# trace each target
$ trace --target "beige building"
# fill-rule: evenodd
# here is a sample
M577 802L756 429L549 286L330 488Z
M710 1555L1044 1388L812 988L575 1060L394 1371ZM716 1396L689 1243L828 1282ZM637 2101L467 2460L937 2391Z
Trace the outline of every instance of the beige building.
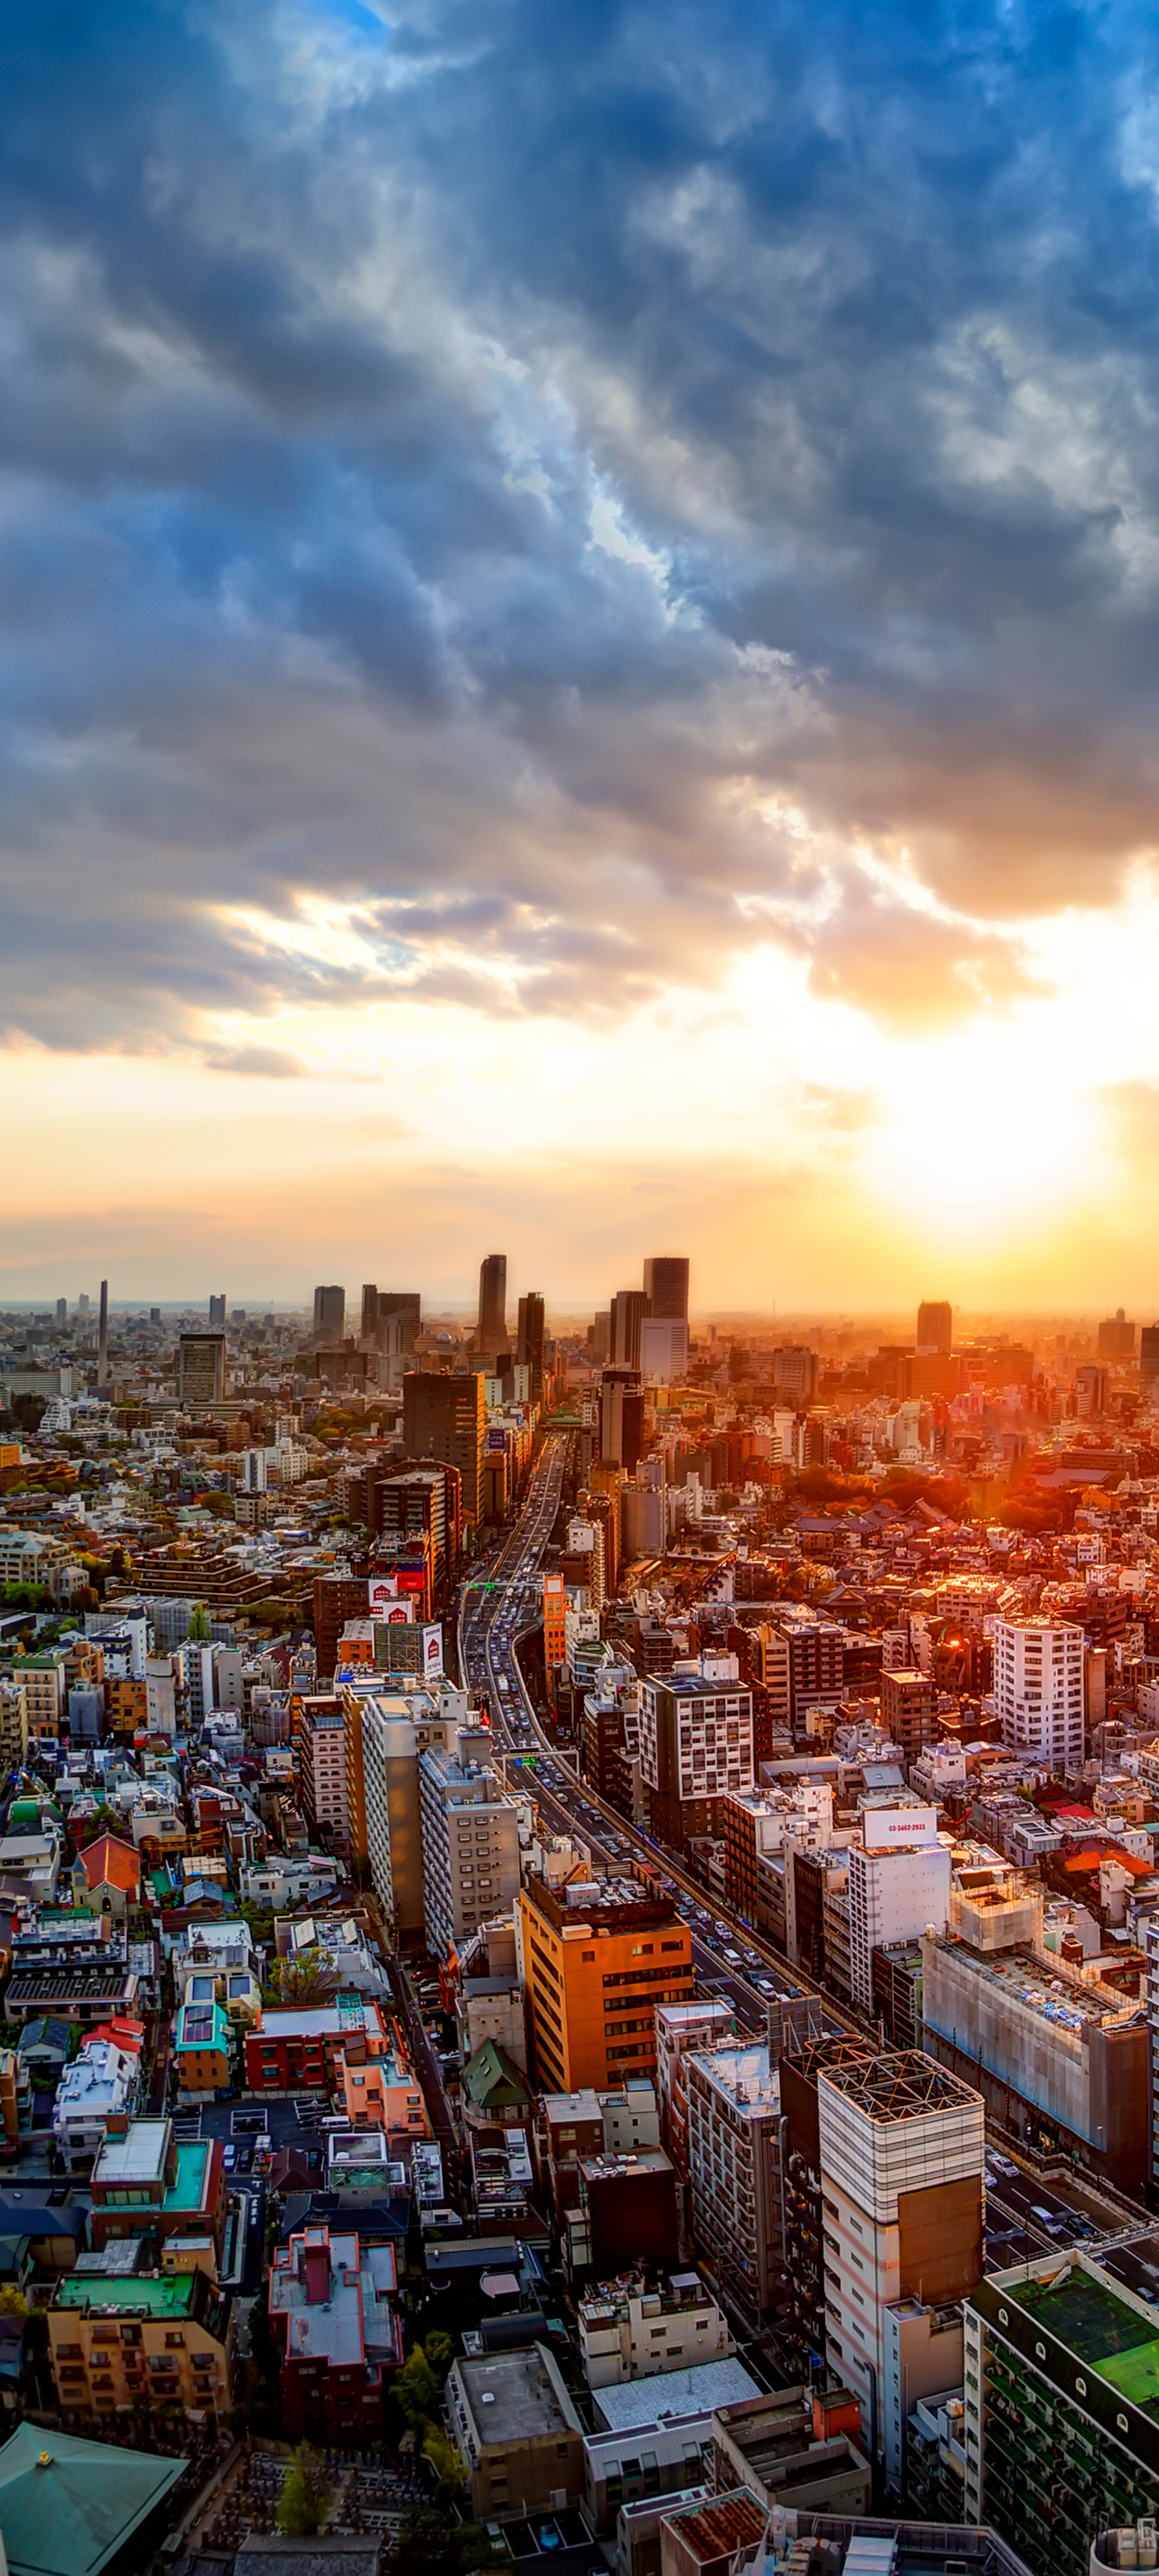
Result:
M779 2138L781 2118L780 2083L766 2044L752 2044L690 2054L686 2061L689 2169L694 2233L718 2292L755 2332L776 2303L784 2255Z
M442 1955L459 1944L487 1918L513 1903L520 1890L520 1865L517 1801L505 1793L489 1761L490 1732L459 1729L456 1750L433 1746L419 1761L419 1778L425 1920L429 1949Z
M520 2350L455 2360L445 2388L448 2423L469 2472L472 2514L475 2520L514 2520L532 2513L578 2507L584 2492L583 2429L555 2359L545 2345L537 2344Z
M627 2292L612 2285L593 2292L580 2302L578 2322L581 2358L589 2388L600 2388L733 2357L736 2345L723 2314L695 2272L672 2276L667 2292L642 2288Z
M65 2426L115 2417L120 2409L142 2405L153 2415L159 2410L223 2421L231 2401L231 2372L227 2341L227 2302L205 2270L198 2268L181 2273L125 2274L71 2273L58 2283L48 2314L52 2367Z

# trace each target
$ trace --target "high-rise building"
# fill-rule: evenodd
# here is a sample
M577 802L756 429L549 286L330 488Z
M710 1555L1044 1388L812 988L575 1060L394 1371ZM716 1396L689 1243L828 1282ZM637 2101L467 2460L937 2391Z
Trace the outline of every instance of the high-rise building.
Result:
M1159 2382L1159 2334L1151 2296L1158 2245L1149 2231L1091 2251L1053 2252L981 2279L966 2298L964 2345L965 2513L973 2523L984 2518L1036 2576L1088 2576L1088 2570L1155 2564L1154 2521L1159 2512L1159 2437L1153 2394ZM1139 2516L1152 2523L1141 2551L1136 2528ZM1092 2546L1114 2530L1118 2547Z
M690 2052L682 2065L687 2098L687 2148L694 2238L716 2292L754 2335L767 2325L784 2299L784 2252L780 2142L781 2102L779 2081L767 2043L749 2043Z
M917 1317L916 1346L918 1353L949 1357L953 1342L953 1309L950 1301L924 1301L919 1305Z
M717 1798L751 1789L754 1783L753 1706L751 1689L741 1687L736 1657L705 1654L696 1671L645 1678L640 1687L639 1745L642 1781L649 1793L653 1835L660 1841L678 1846L691 1836L712 1832Z
M643 1287L650 1315L660 1320L689 1322L689 1262L687 1257L662 1256L647 1259L644 1264Z
M873 1990L872 1956L875 1949L915 1939L929 1926L943 1932L949 1916L952 1858L950 1843L938 1837L936 1808L903 1806L865 1810L863 1818L864 1843L850 1845L848 1891L853 2001L867 2011L872 2010Z
M403 1382L403 1429L409 1459L436 1458L457 1467L461 1478L463 1522L467 1528L477 1528L483 1519L483 1463L486 1405L484 1379L475 1372L447 1374L417 1370L408 1373Z
M477 1349L480 1354L492 1360L508 1348L506 1309L506 1287L507 1265L505 1253L494 1253L485 1257L480 1268Z
M343 1287L335 1285L315 1287L313 1303L313 1338L327 1346L340 1344L345 1334L345 1292Z
M377 1330L379 1308L378 1285L370 1283L363 1285L361 1295L361 1310L360 1337L364 1340L373 1338Z
M645 1292L637 1290L620 1290L613 1298L611 1304L611 1360L613 1366L637 1371L640 1364L640 1327L649 1310L649 1302Z
M601 1422L600 1455L602 1461L625 1470L630 1474L638 1464L644 1450L644 1400L637 1372L627 1368L608 1368L603 1371L601 1382Z
M1126 1317L1123 1308L1118 1308L1114 1316L1101 1321L1098 1328L1097 1349L1099 1359L1112 1362L1129 1363L1135 1356L1135 1323Z
M1082 1762L1084 1747L1084 1638L1081 1628L1029 1616L1022 1619L1000 1618L995 1621L993 1643L993 1692L1004 1744L1011 1751L1059 1771Z
M208 1404L224 1401L226 1344L224 1333L181 1333L178 1346L178 1402L183 1410L194 1411Z
M209 1301L209 1325L211 1330L224 1331L226 1325L227 1303L225 1292L218 1295L211 1295Z
M916 1759L924 1746L937 1740L939 1729L937 1710L938 1693L933 1677L916 1668L881 1671L881 1710L882 1724L891 1742L899 1747L908 1763Z
M654 2009L657 2002L691 2000L695 1976L690 1934L669 1899L650 1895L636 1879L574 1880L553 1888L532 1873L518 1896L520 1940L537 2082L545 2092L570 2092L620 2083L628 2075L652 2075L656 2057Z
M67 1326L68 1314L67 1298L57 1298L56 1305L56 1321L58 1329Z
M644 1317L640 1323L639 1346L639 1366L642 1377L666 1384L682 1377L686 1372L688 1360L688 1326L684 1320Z
M519 1803L505 1793L488 1757L491 1741L489 1730L459 1728L456 1748L433 1746L420 1758L419 1773L425 1923L428 1948L444 1957L490 1918L510 1909L520 1886Z
M1140 1337L1140 1374L1144 1383L1153 1383L1159 1376L1159 1324L1142 1327Z
M776 1391L787 1403L797 1407L812 1403L816 1397L819 1372L818 1354L806 1346L790 1345L777 1347L773 1353L773 1380Z
M520 1298L518 1308L517 1365L531 1369L531 1398L536 1402L542 1394L544 1374L545 1302L540 1292L529 1292Z
M98 1329L98 1360L97 1381L98 1389L104 1391L108 1383L108 1280L102 1280L100 1286L99 1324Z

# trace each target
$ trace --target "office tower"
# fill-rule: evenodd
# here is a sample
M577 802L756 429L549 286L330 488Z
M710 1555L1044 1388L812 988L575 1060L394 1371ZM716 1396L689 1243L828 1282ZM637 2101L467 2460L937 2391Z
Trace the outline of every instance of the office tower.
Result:
M223 1333L181 1333L178 1348L178 1401L183 1410L192 1411L224 1400L226 1347Z
M58 1329L67 1326L68 1313L67 1298L61 1297L56 1302L56 1322Z
M1124 1308L1118 1308L1114 1316L1100 1321L1097 1338L1098 1359L1113 1362L1131 1362L1135 1353L1135 1323L1125 1317Z
M226 1314L227 1302L225 1292L218 1295L211 1295L209 1301L209 1329L224 1331L226 1323Z
M873 2008L872 1956L875 1949L918 1938L928 1926L944 1932L949 1913L953 1853L938 1837L936 1808L908 1807L866 1809L863 1818L864 1843L851 1845L848 1856L848 1888L852 2000L867 2011Z
M88 1318L90 1311L90 1300L87 1292L82 1292L78 1299L78 1315L82 1318Z
M653 2075L656 2053L654 2007L658 2002L691 2000L695 1976L689 1932L670 1899L652 1895L635 1879L575 1880L554 1888L532 1872L517 1899L521 1949L537 2082L545 2092L570 2092L622 2083L626 2075Z
M649 1314L658 1320L688 1322L689 1304L689 1260L685 1257L653 1257L644 1262L643 1288Z
M1088 1363L1078 1368L1075 1374L1075 1411L1078 1419L1097 1419L1107 1412L1110 1385L1109 1370L1105 1365Z
M531 1398L536 1401L542 1394L544 1371L545 1303L543 1296L537 1292L530 1292L519 1299L518 1313L517 1364L531 1369Z
M786 2258L792 2304L804 2353L820 2354L861 2401L864 2424L891 2486L901 2489L906 2419L917 2398L961 2385L963 2327L955 2305L972 2291L983 2273L984 2106L978 2093L916 2050L878 2054L862 2039L815 2038L782 2054L780 2072L786 2164Z
M613 1297L610 1310L611 1324L611 1365L637 1371L640 1364L640 1326L648 1311L648 1300L641 1290L622 1290Z
M315 1340L331 1346L342 1342L345 1330L345 1291L340 1285L315 1287L313 1303L313 1336Z
M506 1255L494 1253L485 1257L480 1268L477 1345L480 1354L493 1359L508 1348L506 1312Z
M645 1317L641 1320L639 1336L639 1368L643 1378L668 1385L686 1374L688 1361L688 1327L685 1321Z
M376 1284L364 1284L361 1293L361 1314L360 1335L363 1340L370 1339L376 1334L378 1321L378 1290Z
M1153 1383L1159 1376L1159 1324L1142 1327L1140 1337L1140 1373L1144 1384Z
M773 1386L788 1404L798 1407L812 1403L816 1397L819 1372L818 1355L806 1346L781 1346L773 1351Z
M964 2386L965 2514L986 2521L1037 2576L1088 2576L1088 2569L1155 2565L1153 2529L1139 2548L1136 2518L1159 2515L1159 2440L1153 2393L1159 2381L1159 2335L1151 2299L1156 2248L1153 2235L1141 2230L1095 2251L1053 2252L981 2279L967 2296L964 2314ZM1113 2529L1119 2538L1113 2553L1107 2542Z
M602 1367L610 1361L611 1351L611 1309L596 1313L589 1335L591 1360L594 1367Z
M754 1777L752 1692L740 1685L736 1657L705 1654L697 1671L644 1678L640 1687L639 1745L642 1781L650 1793L652 1830L657 1840L679 1846L690 1837L713 1831L716 1798L753 1788Z
M993 1693L1004 1744L1011 1751L1059 1771L1082 1762L1084 1747L1084 1636L1079 1626L1054 1625L1037 1616L1022 1619L1000 1618L995 1621L993 1643Z
M950 1301L923 1301L919 1306L917 1315L916 1348L919 1353L948 1357L951 1353L953 1340L953 1309Z
M384 1327L392 1327L397 1333L399 1350L409 1355L414 1351L417 1335L421 1327L421 1292L378 1290L377 1319L381 1338Z
M630 1475L644 1453L644 1401L637 1373L627 1369L605 1369L601 1382L601 1460L625 1469Z
M780 2084L766 2042L689 2053L682 2066L687 2104L687 2153L692 2205L692 2233L715 2290L753 2335L769 2323L782 2298L783 2251Z
M99 1390L107 1389L108 1380L108 1280L102 1280L100 1287L97 1384Z
M509 1912L520 1887L519 1802L506 1794L487 1757L491 1740L488 1730L461 1727L455 1748L432 1746L419 1760L419 1777L425 1924L429 1949L444 1957L493 1915Z
M251 1447L242 1454L241 1491L246 1494L264 1494L267 1489L267 1456L264 1448Z
M376 1467L368 1464L361 1479L351 1481L351 1510L359 1509L367 1527L394 1554L413 1545L424 1552L428 1569L428 1608L456 1577L462 1541L462 1487L459 1469L445 1461Z
M486 1405L483 1379L476 1373L441 1374L419 1370L407 1374L403 1384L403 1430L409 1459L438 1458L458 1468L461 1479L463 1522L467 1528L478 1528L483 1516L483 1456Z
M162 1309L158 1306L152 1306L149 1311L149 1321L152 1326L160 1326L162 1322Z

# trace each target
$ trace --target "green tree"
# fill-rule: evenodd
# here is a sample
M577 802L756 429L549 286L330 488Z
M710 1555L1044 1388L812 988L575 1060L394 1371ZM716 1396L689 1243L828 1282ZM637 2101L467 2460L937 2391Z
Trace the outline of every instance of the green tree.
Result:
M187 1635L189 1641L202 1643L210 1641L210 1621L204 1605L197 1603L190 1616Z
M398 2376L395 2389L398 2403L408 2425L418 2430L437 2415L440 2393L438 2381L421 2344L416 2344Z
M332 2490L326 2478L321 2460L308 2444L302 2442L294 2449L284 2481L277 2511L277 2528L288 2538L305 2538L315 2536L320 2530L332 2499Z
M432 2424L428 2426L423 2446L423 2453L435 2474L437 2499L450 2501L460 2493L466 2484L466 2468L456 2445L439 2426Z
M452 2337L440 2328L433 2328L427 2332L423 2347L427 2362L440 2383L444 2382L454 2356L454 2343Z

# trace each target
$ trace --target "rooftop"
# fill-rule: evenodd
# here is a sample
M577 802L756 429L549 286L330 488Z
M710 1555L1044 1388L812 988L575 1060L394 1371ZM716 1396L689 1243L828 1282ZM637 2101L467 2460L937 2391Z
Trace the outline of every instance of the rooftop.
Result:
M1095 2273L1077 2261L1059 2276L1004 2285L1004 2292L1081 2359L1123 2397L1159 2423L1159 2322L1147 2319L1117 2297Z
M58 2284L55 2301L56 2308L84 2309L97 2314L143 2315L156 2318L187 2316L193 2301L196 2278L195 2274L133 2274L124 2277L73 2274L64 2277Z
M862 2058L824 2065L818 2079L851 2098L874 2122L893 2123L937 2112L981 2109L980 2098L974 2090L919 2051L895 2051L876 2058Z
M164 2499L183 2471L185 2460L145 2454L36 2427L25 2422L0 2449L0 2524L10 2576L99 2576Z
M758 2111L778 2111L780 2106L780 2072L771 2065L768 2044L762 2042L742 2046L715 2048L690 2054L688 2065L696 2069L710 2087L727 2098L731 2107Z
M760 2394L756 2381L738 2360L729 2359L714 2361L636 2381L599 2388L592 2394L596 2420L613 2433L662 2425L668 2420L711 2415L714 2411Z
M1142 2003L1096 1983L1085 1983L1067 1974L1059 1953L1043 1954L1026 1945L983 1954L951 1935L937 1935L937 1948L953 1957L955 1965L994 1984L1006 2007L1020 2006L1075 2039L1085 2027L1132 2020L1145 2009Z
M533 2439L547 2434L582 2433L582 2427L555 2363L543 2347L535 2345L525 2349L460 2360L457 2366L474 2423L486 2445Z
M122 2187L136 2184L144 2185L160 2183L164 2175L170 2134L169 2120L138 2120L132 2121L124 2138L105 2138L94 2167L94 2184Z

